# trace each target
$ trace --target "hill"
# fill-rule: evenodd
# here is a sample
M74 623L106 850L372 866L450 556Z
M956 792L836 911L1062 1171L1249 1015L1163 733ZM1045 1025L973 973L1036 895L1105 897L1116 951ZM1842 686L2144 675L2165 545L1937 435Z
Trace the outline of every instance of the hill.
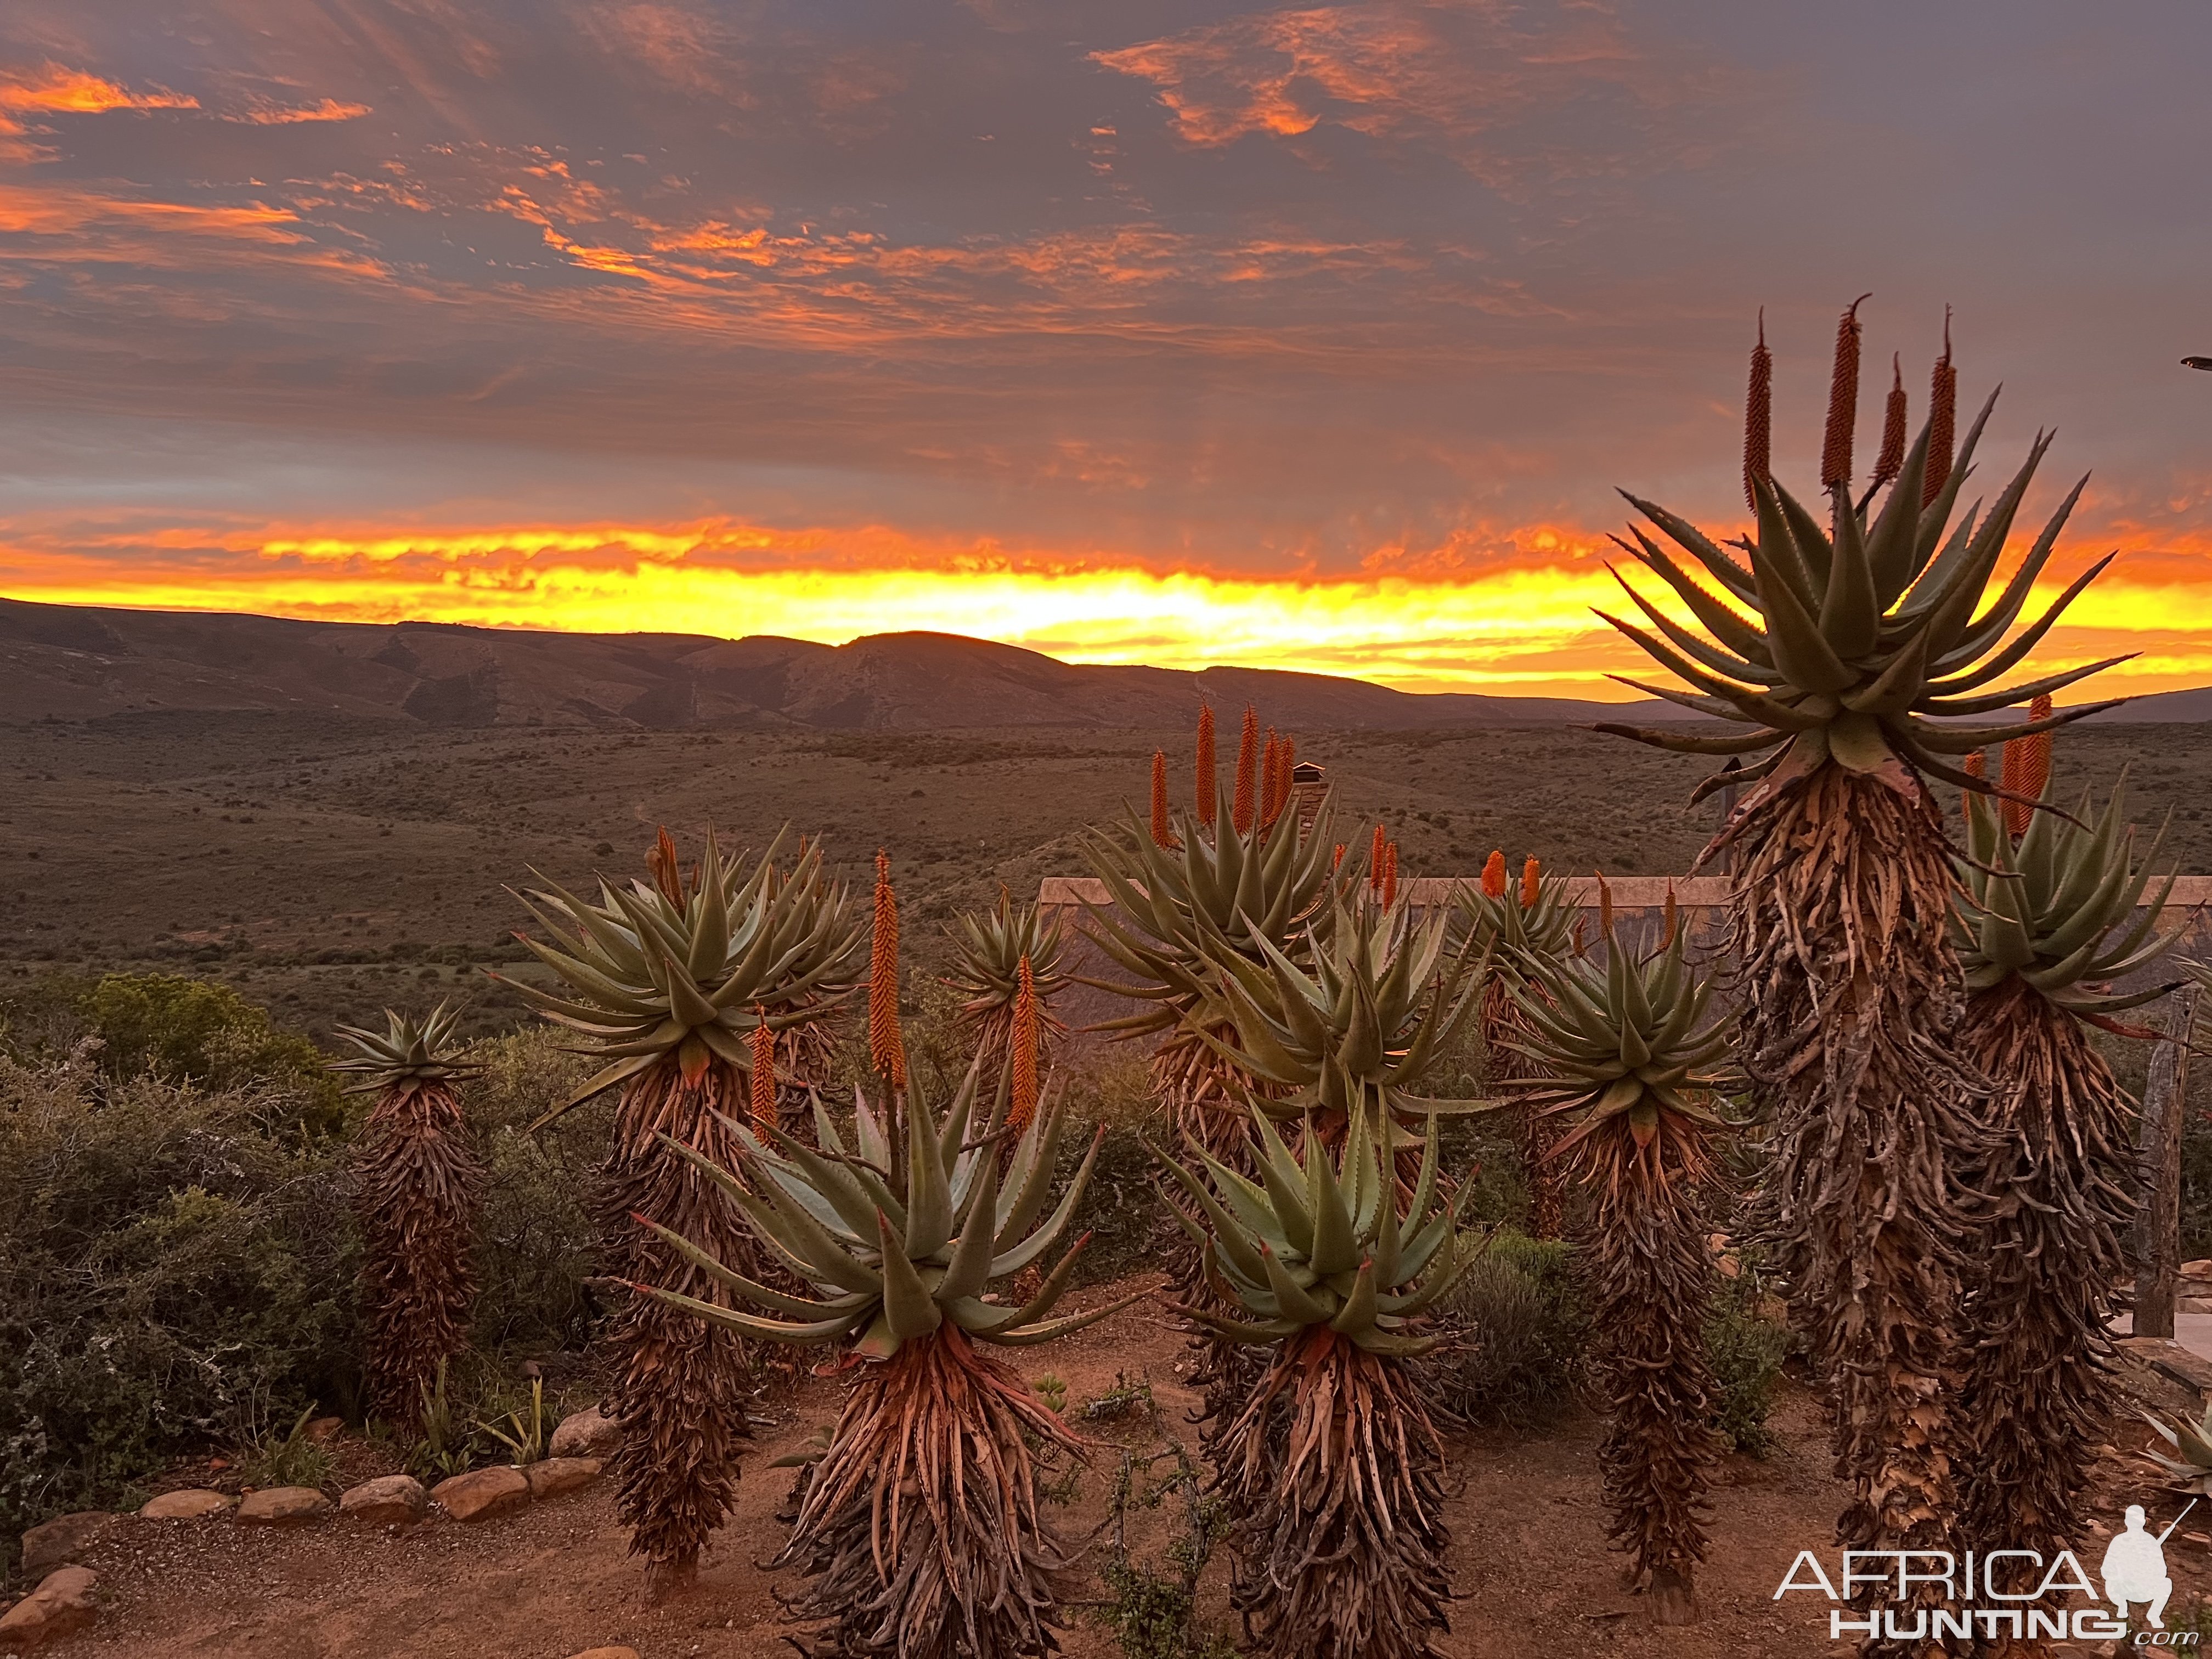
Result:
M169 612L0 602L0 720L78 720L157 711L327 713L450 728L536 726L623 729L898 730L1066 726L1115 728L1188 726L1202 700L1229 708L1259 702L1274 722L1304 729L1430 729L1540 724L1598 719L1598 706L1573 700L1407 693L1356 679L1223 666L1190 672L1139 666L1071 665L1027 649L951 635L915 632L866 636L837 647L772 636L731 640L690 634L591 635L484 629L429 622L379 625L299 621L241 614ZM1641 718L1675 717L1682 712L1656 702L1627 706Z

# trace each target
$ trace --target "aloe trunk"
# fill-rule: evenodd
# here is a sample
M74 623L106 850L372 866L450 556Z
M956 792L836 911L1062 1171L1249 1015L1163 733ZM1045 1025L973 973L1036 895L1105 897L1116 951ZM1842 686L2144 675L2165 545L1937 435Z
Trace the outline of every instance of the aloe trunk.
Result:
M1985 1083L1962 1051L1960 974L1944 933L1953 890L1943 830L1928 801L1831 765L1765 803L1743 833L1753 848L1735 883L1735 927L1744 1006L1744 1059L1773 1128L1773 1161L1763 1197L1795 1317L1828 1395L1837 1471L1852 1487L1838 1534L1850 1547L1946 1549L1956 1503L1951 1459L1955 1403L1946 1383L1958 1366L1962 1267L1972 1223L1965 1176L1983 1153Z
M630 1552L647 1558L652 1594L682 1589L694 1579L699 1556L733 1504L741 1449L750 1437L750 1369L742 1338L656 1300L637 1297L618 1313L610 1340L621 1364L605 1409L622 1425L622 1441L611 1463L618 1516L632 1528ZM625 1084L602 1180L601 1214L608 1275L725 1306L728 1298L712 1276L635 1218L641 1213L660 1220L728 1269L752 1273L754 1246L734 1201L667 1141L726 1167L736 1161L729 1115L744 1112L747 1090L744 1076L718 1060L691 1082L667 1060Z
M2081 1538L2087 1521L2082 1502L2100 1445L2108 1440L2119 1395L2110 1323L2118 1310L2119 1281L2127 1274L2138 1166L2133 1146L2134 1110L2079 1019L2015 980L1973 999L1964 1035L1972 1058L2002 1083L1994 1115L2002 1135L1983 1184L1996 1202L1993 1217L1978 1239L1972 1348L1961 1394L1960 1417L1975 1430L1972 1453L1962 1468L1964 1547L2060 1550Z
M470 1146L460 1103L449 1085L434 1084L386 1090L371 1115L360 1143L361 1187L356 1209L363 1233L362 1291L366 1329L366 1370L371 1413L389 1425L414 1425L441 1364L465 1348L475 1289L472 1260L476 1218L483 1181L483 1166Z
M1443 1517L1443 1448L1404 1360L1364 1351L1322 1325L1279 1343L1249 1402L1209 1437L1208 1452L1230 1506L1234 1568L1231 1596L1257 1653L1272 1659L1418 1659L1435 1653L1434 1637L1448 1631L1449 1530Z
M1077 1451L1079 1442L1030 1387L1005 1364L981 1352L950 1322L928 1337L905 1341L888 1361L863 1367L841 1411L826 1454L811 1467L794 1529L776 1565L805 1571L809 1581L791 1610L799 1618L827 1621L825 1651L857 1659L939 1659L1047 1654L1056 1650L1062 1607L1077 1592L1075 1555L1042 1513L1038 1455Z

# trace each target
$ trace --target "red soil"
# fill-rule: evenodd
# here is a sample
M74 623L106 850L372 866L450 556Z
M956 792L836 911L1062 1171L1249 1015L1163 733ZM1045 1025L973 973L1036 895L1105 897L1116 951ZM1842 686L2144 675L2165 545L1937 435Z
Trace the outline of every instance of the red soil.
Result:
M475 1528L442 1519L400 1533L333 1522L292 1534L242 1530L225 1522L135 1524L92 1557L106 1607L97 1630L44 1650L60 1659L560 1659L599 1644L632 1645L646 1659L745 1659L786 1651L769 1563L786 1534L775 1517L789 1480L766 1461L794 1447L834 1413L837 1384L812 1381L782 1404L742 1486L739 1509L690 1595L650 1608L605 1484ZM1463 1659L1602 1652L1672 1659L1840 1655L1853 1650L1827 1640L1827 1603L1808 1595L1771 1599L1797 1551L1810 1547L1834 1571L1830 1528L1843 1493L1829 1476L1814 1401L1790 1388L1777 1412L1778 1445L1766 1460L1730 1459L1715 1498L1713 1556L1699 1583L1702 1621L1688 1629L1653 1629L1607 1545L1595 1457L1601 1422L1583 1413L1539 1435L1488 1431L1451 1445L1453 1558L1459 1601L1441 1652ZM1182 1343L1143 1303L1049 1350L1014 1355L1025 1373L1064 1378L1071 1410L1113 1388L1118 1373L1149 1376L1167 1428L1195 1443L1184 1415L1196 1402L1175 1376ZM1116 1460L1108 1443L1062 1517L1078 1534L1103 1521ZM2179 1536L2167 1547L2179 1613L2212 1587L2212 1556ZM1070 1659L1115 1659L1113 1633L1079 1613L1064 1643ZM2112 1503L2162 1502L2139 1463L2109 1460ZM1232 1641L1238 1633L1225 1605L1226 1565L1218 1555L1201 1589L1203 1612ZM1131 1523L1133 1544L1158 1547L1162 1518ZM1100 1437L1139 1438L1136 1425L1107 1425Z

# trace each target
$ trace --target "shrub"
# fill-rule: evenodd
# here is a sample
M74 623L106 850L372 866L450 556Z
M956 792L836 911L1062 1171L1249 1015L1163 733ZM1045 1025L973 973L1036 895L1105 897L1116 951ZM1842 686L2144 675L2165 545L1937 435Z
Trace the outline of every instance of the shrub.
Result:
M484 1070L464 1086L463 1096L487 1169L476 1254L477 1284L472 1340L483 1351L517 1348L535 1352L584 1346L599 1310L586 1282L598 1271L597 1243L591 1206L611 1129L611 1097L586 1102L533 1138L527 1127L589 1076L592 1066L584 1058L564 1050L558 1034L535 1028L477 1043L467 1057Z
M175 975L109 975L93 979L48 975L13 993L0 1008L0 1046L23 1063L57 1062L78 1051L96 1060L101 1076L118 1084L149 1079L217 1091L250 1089L259 1092L269 1126L327 1136L342 1131L348 1116L345 1097L325 1068L323 1054L307 1037L277 1028L266 1012L227 986Z
M1172 1227L1158 1199L1160 1175L1139 1138L1148 1133L1158 1141L1166 1135L1165 1121L1152 1096L1147 1059L1126 1048L1071 1057L1056 1070L1056 1084L1065 1089L1070 1125L1101 1126L1107 1132L1073 1226L1074 1234L1091 1236L1077 1268L1076 1282L1092 1285L1158 1266L1158 1247ZM1066 1182L1090 1149L1091 1136L1072 1129L1062 1144L1060 1180Z
M83 1065L30 1068L0 1057L0 1536L9 1536L53 1513L114 1504L175 1455L213 1439L245 1440L318 1400L343 1411L359 1398L351 1333L355 1248L339 1152L331 1142L269 1133L269 1124L296 1121L296 1094L279 1087L201 1089L147 1075L110 1084Z
M1765 1292L1759 1275L1747 1263L1732 1278L1722 1278L1704 1336L1715 1384L1713 1424L1732 1449L1754 1457L1763 1456L1774 1442L1765 1426L1782 1373L1782 1366L1796 1339L1765 1311Z
M1487 1244L1443 1305L1442 1323L1457 1339L1431 1360L1438 1404L1450 1415L1468 1424L1531 1426L1553 1419L1574 1400L1581 1385L1590 1333L1588 1314L1571 1273L1571 1248L1562 1242L1534 1240L1508 1227L1491 1233Z

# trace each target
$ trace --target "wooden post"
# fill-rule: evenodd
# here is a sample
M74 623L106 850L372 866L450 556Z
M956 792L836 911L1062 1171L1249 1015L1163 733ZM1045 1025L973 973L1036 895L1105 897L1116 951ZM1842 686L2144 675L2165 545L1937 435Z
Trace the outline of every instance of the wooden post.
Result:
M2136 1229L2136 1282L2132 1328L2134 1335L2173 1338L2179 1285L2179 1198L2182 1134L2191 1035L2197 995L2197 987L2188 985L2166 997L2166 1040L2155 1043L2148 1061L2138 1135L2145 1187Z
M1738 798L1738 785L1733 775L1742 770L1740 757L1730 757L1721 769L1731 779L1717 792L1719 805L1717 832L1725 829L1734 817ZM1736 848L1732 843L1723 854L1719 864L1722 875L1733 875L1736 868Z

